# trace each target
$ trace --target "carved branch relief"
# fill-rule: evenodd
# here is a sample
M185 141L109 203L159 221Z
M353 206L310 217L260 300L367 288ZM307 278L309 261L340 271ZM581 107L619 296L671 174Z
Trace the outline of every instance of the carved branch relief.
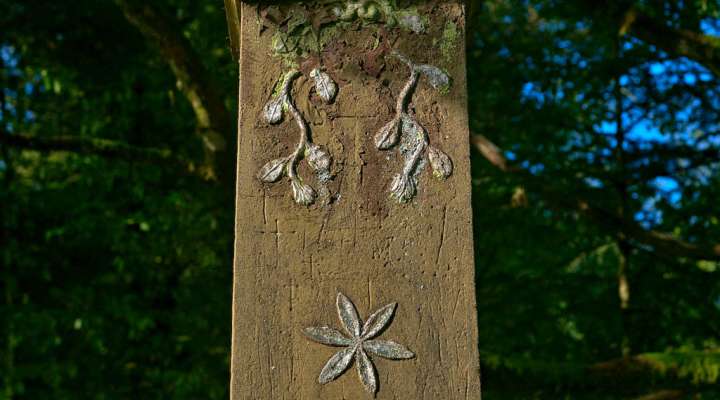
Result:
M297 166L301 159L305 158L316 175L319 182L325 182L330 179L330 170L331 158L328 152L324 149L310 141L307 123L300 112L295 106L290 93L293 82L301 75L299 71L293 70L284 75L279 92L263 107L263 117L269 124L276 124L282 121L285 110L289 111L300 131L299 139L294 151L290 155L269 161L259 170L257 176L260 181L268 183L276 182L285 175L289 176L294 200L299 204L307 206L313 203L317 196L317 192L298 175ZM337 86L327 74L315 68L310 75L314 80L318 95L327 103L331 102L337 93Z
M404 63L410 69L410 75L399 95L396 104L395 117L380 129L375 138L375 146L380 150L389 150L399 144L399 150L405 160L402 171L395 175L390 186L391 196L402 203L411 200L416 194L418 176L428 160L436 178L445 179L451 175L453 167L450 157L442 151L430 144L427 131L407 109L422 75L432 87L443 92L450 87L450 77L437 67L426 64L416 64L395 50L392 55ZM304 156L320 182L326 182L330 177L329 170L331 159L326 150L312 143L309 138L307 123L293 102L290 93L293 82L300 76L300 71L292 70L285 75L280 84L280 90L263 108L263 117L269 124L276 124L282 121L285 110L289 111L299 128L300 132L299 140L294 152L290 155L269 161L260 170L257 176L260 181L268 183L276 182L285 175L290 178L293 196L297 203L306 206L312 204L317 196L315 189L300 178L297 173L297 165ZM310 76L314 81L316 91L321 99L327 103L331 103L337 93L337 86L327 73L316 68L311 71Z
M299 60L306 60L318 54L337 32L348 27L353 21L363 27L378 23L387 27L398 27L417 34L425 33L427 29L426 18L420 15L416 8L398 9L394 1L383 0L371 1L348 1L331 3L331 8L308 15L308 9L285 15L276 7L268 7L262 14L265 21L279 25L273 36L272 50L275 56L283 59L286 64L296 66L281 80L279 92L265 105L263 112L264 118L269 124L276 124L282 121L284 111L289 111L300 129L300 137L294 152L287 156L268 161L258 172L258 180L272 184L287 174L290 180L294 200L299 204L307 206L315 202L318 195L315 189L298 176L297 166L304 157L315 173L320 184L327 182L331 176L329 170L331 159L327 151L311 142L307 123L291 98L292 83L301 75L297 67ZM421 76L426 77L431 86L442 91L450 86L450 77L437 67L425 64L416 64L399 53L393 51L392 55L407 65L410 70L410 75L398 98L395 117L378 132L375 139L375 146L381 150L389 150L397 145L405 161L402 171L394 176L390 186L391 196L402 203L412 200L417 191L418 176L429 160L435 176L446 179L452 172L452 161L444 152L430 145L427 131L407 109ZM337 94L338 87L328 74L319 68L314 68L308 76L314 80L316 94L326 103L330 103Z
M427 131L408 110L408 106L411 101L421 75L425 76L432 87L439 90L447 90L450 85L450 79L448 75L437 67L425 64L416 64L398 52L393 52L394 56L407 65L410 70L410 75L397 100L395 117L379 130L375 137L375 146L381 150L388 150L399 144L399 149L405 160L402 171L394 177L390 188L391 196L400 202L407 202L415 196L417 184L417 176L424 166L424 159L426 155L436 177L444 179L452 174L452 161L444 152L430 145Z

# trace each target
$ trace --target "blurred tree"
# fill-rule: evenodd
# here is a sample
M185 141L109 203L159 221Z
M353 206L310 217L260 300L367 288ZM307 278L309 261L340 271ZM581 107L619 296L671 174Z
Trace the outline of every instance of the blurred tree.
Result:
M720 4L706 1L495 1L470 4L467 42L473 156L473 172L478 298L485 398L650 399L717 398L720 369L720 224L718 215L720 135ZM236 64L231 60L221 2L178 0L142 2L136 0L55 2L6 0L0 4L0 248L2 252L1 399L226 398L229 353L234 123Z
M665 398L714 397L711 387L718 379L720 288L716 273L720 253L716 198L718 183L718 50L718 3L705 2L604 2L566 1L484 2L473 11L472 39L468 42L470 86L473 142L487 162L475 163L476 236L481 337L485 358L484 386L488 396L501 398L554 397L633 398L656 391ZM523 202L511 202L521 192Z
M2 155L3 293L2 378L4 399L150 398L226 398L230 323L232 211L232 144L234 69L227 50L221 4L184 1L140 6L128 2L82 1L65 4L49 1L3 2L0 10L3 32L0 54L2 61Z

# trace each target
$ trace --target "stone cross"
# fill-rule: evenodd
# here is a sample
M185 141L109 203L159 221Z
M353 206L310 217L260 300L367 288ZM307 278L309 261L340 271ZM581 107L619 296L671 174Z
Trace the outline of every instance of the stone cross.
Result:
M403 399L481 399L475 294L464 33L466 12L459 1L428 1L400 8L395 0L254 3L226 0L231 45L239 65L239 116L235 254L233 291L231 396L232 400Z

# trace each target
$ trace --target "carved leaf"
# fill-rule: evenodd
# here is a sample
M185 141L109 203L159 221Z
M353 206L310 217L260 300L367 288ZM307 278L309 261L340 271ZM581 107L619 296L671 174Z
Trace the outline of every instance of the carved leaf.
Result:
M291 183L293 194L294 199L298 204L307 206L314 202L316 197L316 193L313 188L306 184L304 184L297 179L292 179Z
M342 374L349 366L353 358L353 356L356 350L356 347L348 347L340 351L330 358L321 371L319 378L319 383L325 384L333 380Z
M403 174L397 174L393 180L391 186L391 193L392 197L396 198L400 202L406 202L412 199L416 192L416 188L414 180L410 177Z
M336 303L339 316L341 323L348 333L354 337L360 337L360 320L356 309L352 302L342 293L338 293Z
M382 357L395 360L402 359L408 359L412 358L416 355L404 346L395 342L387 340L370 340L363 342L364 349Z
M381 150L385 150L390 148L395 145L398 141L400 136L400 121L397 117L384 126L379 130L375 137L375 144L377 148Z
M306 157L309 165L316 171L325 171L329 169L331 162L331 158L328 152L321 147L317 145L311 143L307 145L306 153Z
M359 347L356 352L356 365L360 379L366 391L373 394L377 391L377 381L375 368L372 362L363 349Z
M424 64L416 66L416 69L426 76L430 85L437 89L442 89L450 87L450 78L445 72L440 69L436 67L431 65Z
M433 170L433 174L437 177L443 179L449 177L452 173L453 169L453 165L451 160L448 155L436 148L430 147L428 150L428 155L431 166Z
M281 178L284 172L285 167L287 162L287 158L278 158L270 161L263 166L258 172L257 177L260 181L268 183L274 182Z
M374 337L387 326L395 310L397 303L391 303L381 308L368 317L362 329L362 335L363 339L369 339Z
M310 327L303 330L304 334L310 339L320 343L332 346L348 346L352 344L352 340L345 337L338 331L332 328L325 326L319 327Z
M279 96L272 99L264 106L263 112L263 116L268 123L273 124L279 123L282 119L283 114L284 96Z
M314 79L315 83L315 89L318 94L326 103L330 103L333 99L337 93L337 86L330 76L326 73L316 68L310 72L310 77Z

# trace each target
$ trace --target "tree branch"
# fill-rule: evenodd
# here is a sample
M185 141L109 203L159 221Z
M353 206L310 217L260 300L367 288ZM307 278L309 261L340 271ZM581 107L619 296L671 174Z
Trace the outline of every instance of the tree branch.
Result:
M589 363L540 360L523 356L503 355L481 350L481 359L486 369L505 371L523 376L523 382L529 382L538 378L545 382L549 381L569 387L577 386L586 387L613 387L623 390L633 391L638 387L645 389L651 381L658 391L653 394L659 399L669 399L673 397L662 397L670 394L660 389L669 385L682 389L691 385L693 391L701 391L714 388L718 381L712 374L713 369L717 364L718 357L716 353L706 351L686 352L658 352L643 353L600 362Z
M240 7L239 0L224 0L226 19L227 24L231 51L235 60L240 60L240 34L241 30L240 21L241 16L240 13L241 8Z
M674 28L641 12L634 7L627 12L621 33L628 31L639 39L655 46L674 56L682 56L693 60L705 66L717 76L720 77L720 38L690 30Z
M221 161L220 169L231 175L233 158L232 119L224 104L222 95L213 83L207 70L201 61L201 57L193 48L174 19L151 6L149 2L142 2L135 0L116 0L129 22L136 27L147 40L156 46L169 65L177 80L179 87L192 106L197 122L198 133L202 138L206 154L207 162L211 165L217 161ZM224 160L215 160L217 152L225 152Z
M637 400L678 400L682 399L686 396L685 392L678 390L660 390L655 392L645 395L636 399Z
M576 210L607 230L613 232L622 232L631 240L660 254L671 257L681 257L699 260L713 260L720 261L720 243L716 244L701 245L685 241L667 233L645 229L634 221L626 218L621 218L614 213L604 209L589 198L576 193L556 192L540 177L532 174L520 168L510 167L501 150L483 135L473 134L470 141L486 159L498 169L512 173L516 176L520 176L528 186L532 188L549 202L563 208Z
M498 146L497 146L483 135L479 134L473 134L471 137L471 142L482 155L493 165L503 171L508 171L508 164L506 158Z
M707 375L703 368L712 369L720 359L720 354L716 351L672 351L668 352L652 352L633 355L592 364L585 369L590 373L600 377L624 376L628 377L652 374L678 379L697 379L693 374L703 376L697 383L705 383L714 384L718 379Z
M193 161L179 156L168 149L135 147L123 142L104 139L73 136L40 137L34 135L1 133L0 138L0 143L7 146L44 152L55 151L67 151L82 154L97 155L111 158L152 163L170 166L191 175L203 175L204 171L196 166Z

